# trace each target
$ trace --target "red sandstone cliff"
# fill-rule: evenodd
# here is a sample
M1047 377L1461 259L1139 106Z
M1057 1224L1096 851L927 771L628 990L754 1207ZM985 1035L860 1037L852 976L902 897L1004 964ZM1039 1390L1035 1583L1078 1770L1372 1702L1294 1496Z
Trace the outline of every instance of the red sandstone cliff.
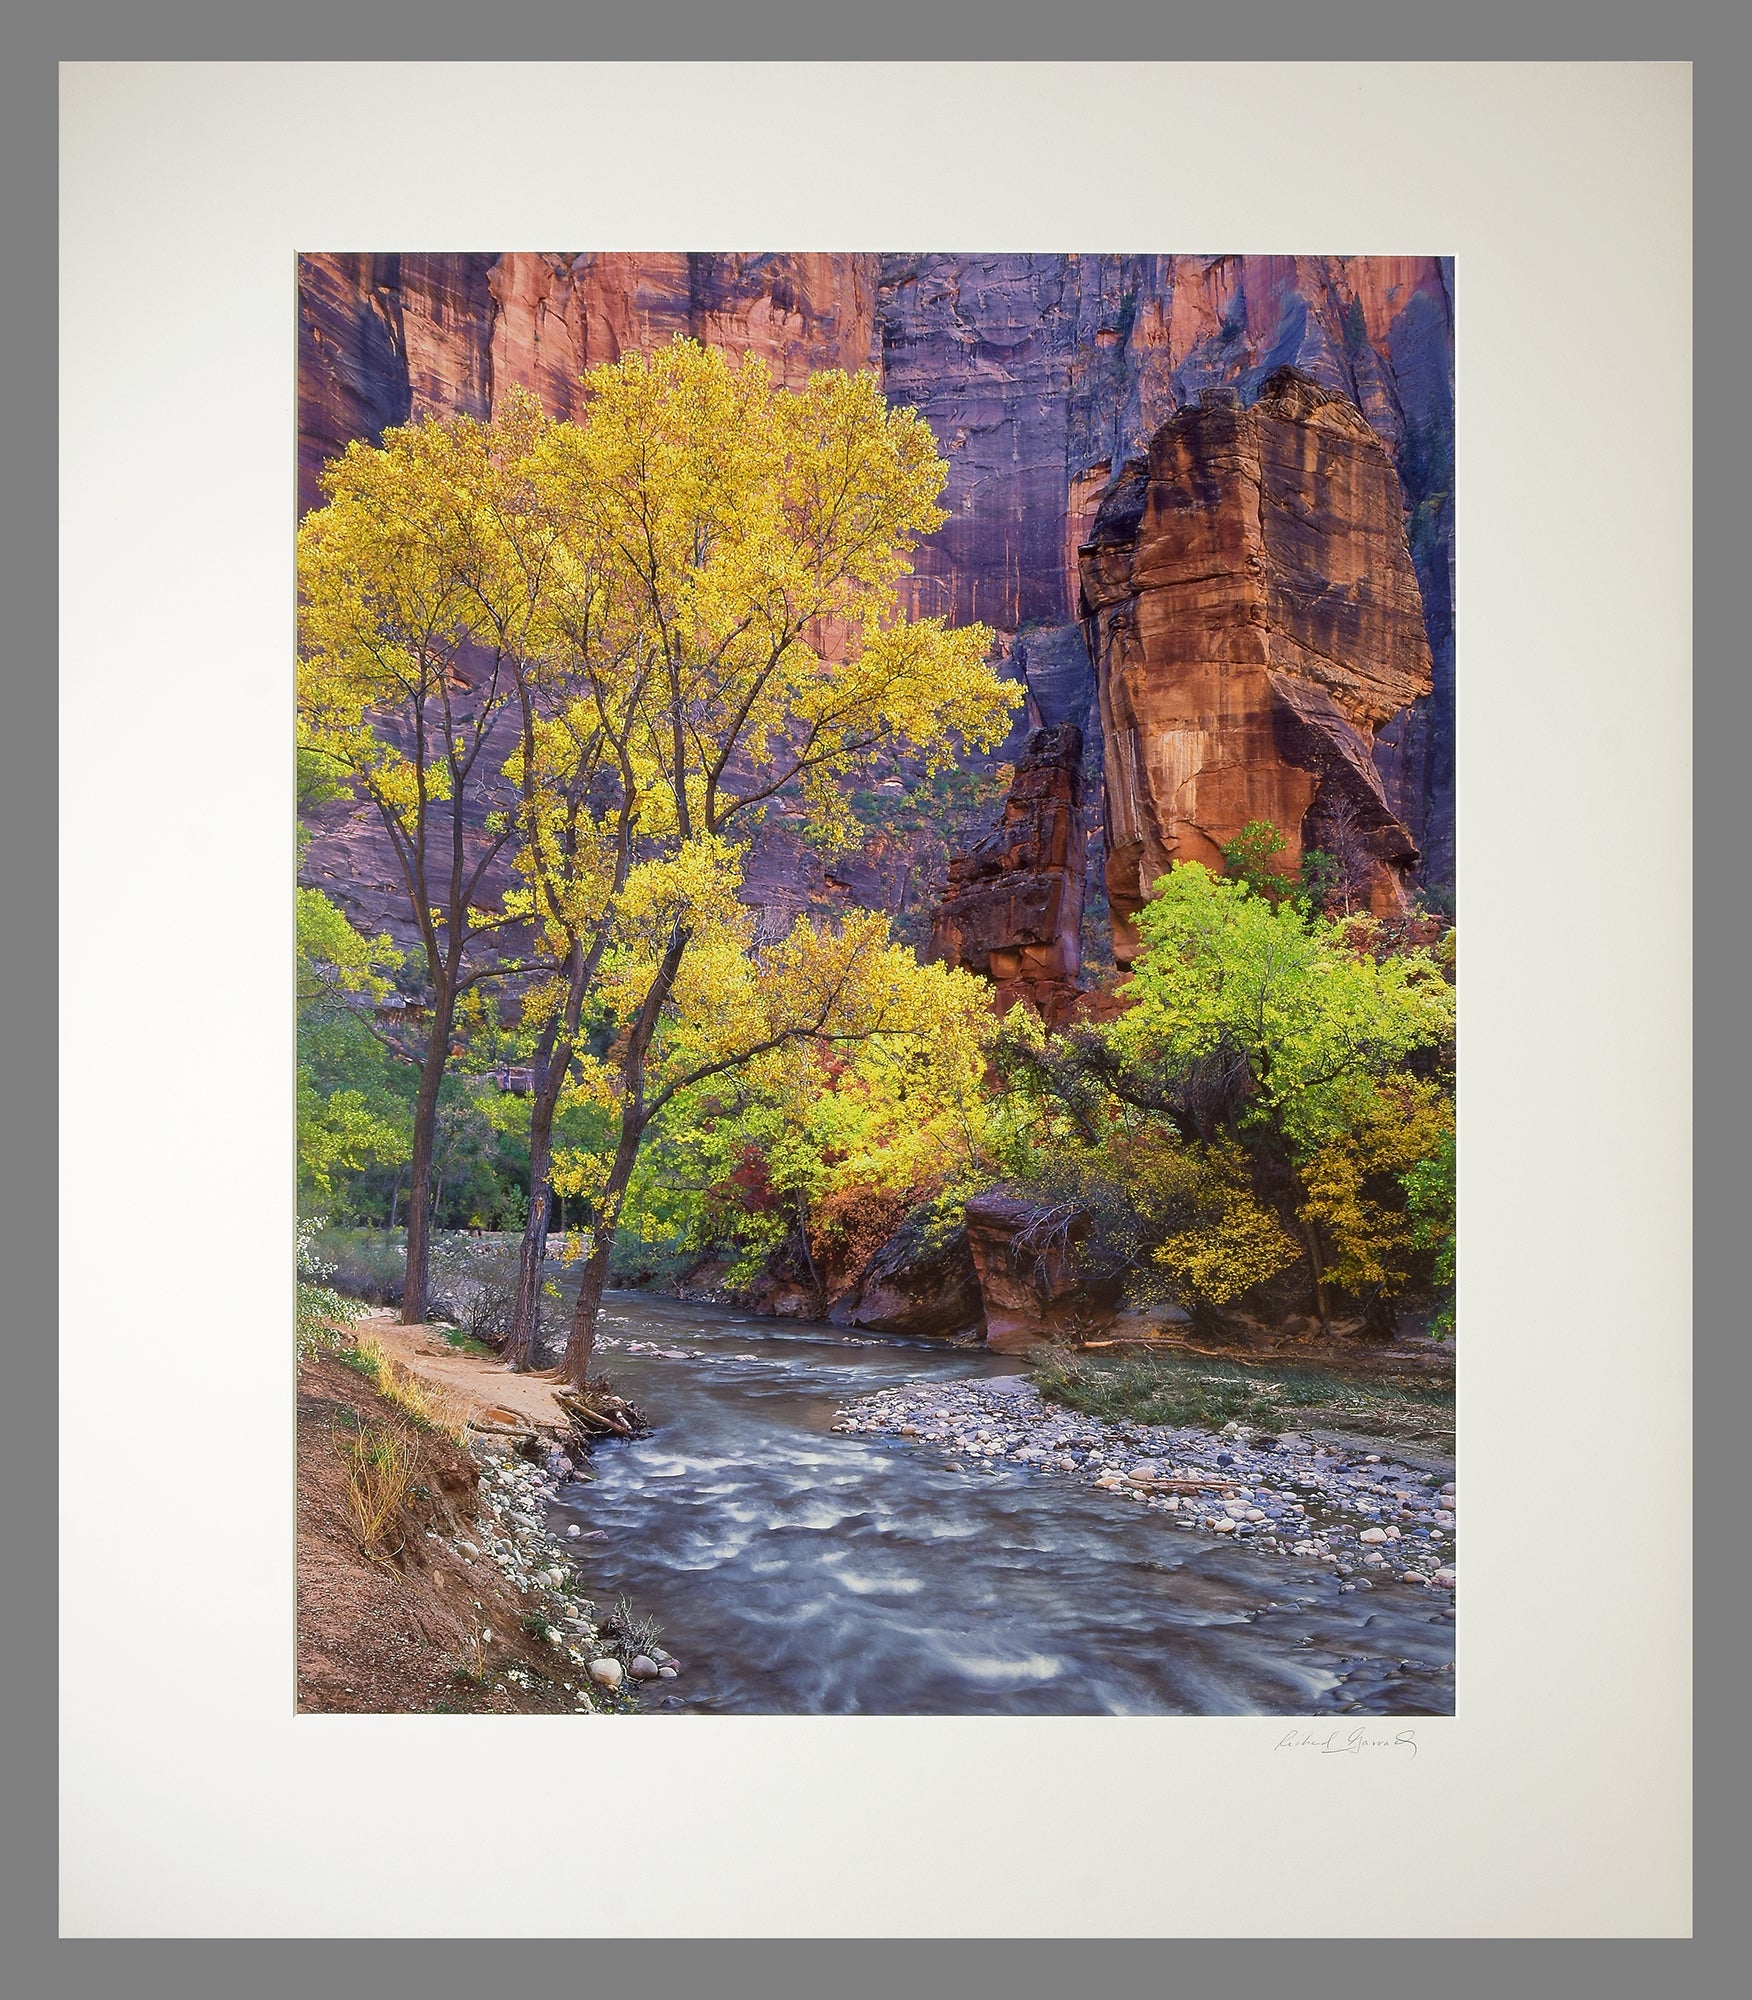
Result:
M299 259L300 505L317 504L319 469L354 437L374 437L389 424L461 411L485 417L508 386L533 387L552 415L572 415L582 402L579 379L586 370L630 351L649 352L678 335L767 359L778 380L793 387L819 368L868 368L875 362L874 258L842 254L749 255L514 252L501 255L313 255Z
M1282 866L1293 870L1306 846L1347 852L1370 907L1385 915L1403 907L1403 880L1419 858L1412 836L1390 807L1372 757L1375 731L1430 690L1430 653L1395 471L1383 443L1351 402L1285 367L1246 408L1233 389L1215 388L1156 432L1146 462L1113 486L1082 555L1082 589L1094 636L1105 758L1108 892L1118 958L1128 961L1137 947L1131 921L1170 862L1194 860L1220 870L1221 848L1251 821L1270 820L1288 840Z

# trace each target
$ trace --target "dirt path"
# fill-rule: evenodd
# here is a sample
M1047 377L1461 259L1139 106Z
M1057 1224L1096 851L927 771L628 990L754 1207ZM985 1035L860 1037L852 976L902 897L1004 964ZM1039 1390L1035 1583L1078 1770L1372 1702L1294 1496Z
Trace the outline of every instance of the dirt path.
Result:
M495 1357L474 1355L449 1347L440 1329L427 1325L407 1326L392 1317L370 1316L358 1322L358 1333L376 1340L411 1373L441 1390L446 1408L462 1420L490 1421L491 1411L508 1412L541 1429L559 1432L567 1431L570 1421L554 1397L556 1384L543 1374L513 1372Z

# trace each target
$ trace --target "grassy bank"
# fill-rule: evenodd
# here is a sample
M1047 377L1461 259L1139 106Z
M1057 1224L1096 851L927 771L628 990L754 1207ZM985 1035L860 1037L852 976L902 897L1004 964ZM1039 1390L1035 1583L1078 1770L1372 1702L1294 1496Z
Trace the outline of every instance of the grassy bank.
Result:
M1271 1435L1292 1429L1328 1429L1452 1451L1455 1403L1450 1385L1414 1375L1373 1375L1363 1378L1312 1365L1274 1362L1257 1366L1172 1351L1150 1354L1096 1355L1052 1349L1035 1361L1033 1378L1045 1398L1082 1413L1106 1419L1172 1427L1201 1426L1215 1431L1234 1421Z

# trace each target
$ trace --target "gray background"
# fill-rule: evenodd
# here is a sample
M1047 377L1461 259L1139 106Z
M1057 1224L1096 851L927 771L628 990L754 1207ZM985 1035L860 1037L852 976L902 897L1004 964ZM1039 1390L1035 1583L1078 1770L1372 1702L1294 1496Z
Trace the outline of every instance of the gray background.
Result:
M8 233L5 383L8 531L0 543L9 605L3 803L7 818L6 1082L5 1323L13 1379L3 1407L8 1573L21 1579L8 1620L7 1956L25 1993L202 1992L477 1992L515 1977L591 1994L640 1985L649 1991L882 1992L1260 1991L1287 1974L1343 1975L1352 1993L1560 1990L1599 1964L1631 1991L1720 1991L1689 1946L1509 1947L1369 1944L838 1944L542 1943L52 1944L26 1971L23 1949L52 1930L52 1606L46 1514L52 1265L52 826L52 532L52 328L41 305L53 292L54 59L479 56L480 25L445 30L428 10L377 46L354 12L344 30L324 33L300 10L301 48L289 47L286 16L248 36L236 17L215 34L208 9L130 8L112 28L92 9L63 9L27 54L9 34L1 124ZM719 9L664 48L665 27L686 11L660 5L507 43L513 10L492 10L492 53L534 58L737 55L1233 59L1264 9L1228 9L1202 32L1149 9L1078 8L1074 31L1016 20L1016 9L928 9L929 34L907 36L890 9L799 29L779 6ZM1737 933L1723 909L1741 871L1737 785L1746 680L1722 602L1699 605L1698 842L1701 988L1722 1010L1717 1030L1699 1007L1699 1168L1716 1142L1724 1164L1699 1176L1702 1243L1744 1224L1744 1193L1729 1149L1744 1126L1747 1068L1728 1043L1739 980L1714 962ZM1731 1601L1730 1485L1710 1470L1729 1461L1734 1389L1745 1390L1744 1314L1733 1310L1723 1272L1699 1271L1699 1529L1702 1805L1745 1771L1733 1717L1709 1699L1708 1662L1732 1672L1735 1657L1714 1628ZM1720 156L1732 119L1712 120L1713 106L1740 96L1720 42L1669 6L1652 22L1529 22L1492 37L1491 55L1696 59L1700 220L1746 179ZM1724 344L1743 323L1717 277L1743 274L1743 243L1722 236L1699 262L1699 352L1706 368L1699 498L1744 464L1745 396L1721 381ZM1386 9L1299 9L1263 41L1272 57L1450 56L1455 50L1375 26ZM1699 1929L1738 1929L1724 1900L1747 1850L1728 1830L1699 1839ZM1744 558L1744 509L1729 497L1698 509L1701 573ZM764 40L726 17L770 24Z

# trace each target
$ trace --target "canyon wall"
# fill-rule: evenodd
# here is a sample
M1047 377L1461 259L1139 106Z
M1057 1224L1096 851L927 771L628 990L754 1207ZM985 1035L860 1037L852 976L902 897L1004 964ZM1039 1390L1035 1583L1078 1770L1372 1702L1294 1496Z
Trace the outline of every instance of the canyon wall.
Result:
M1062 1018L1076 992L1080 967L1087 839L1081 821L1083 741L1075 723L1036 730L1027 741L997 829L951 860L945 896L932 927L931 957L990 978L1000 1012L1026 1000L1052 1027Z
M1384 444L1349 399L1284 366L1246 407L1233 386L1214 386L1155 433L1146 459L1112 486L1081 557L1082 593L1094 633L1105 764L1106 884L1120 962L1136 954L1132 920L1171 861L1196 861L1220 872L1224 846L1253 821L1271 821L1287 840L1276 867L1293 875L1307 846L1333 856L1349 900L1385 917L1403 909L1406 883L1419 858L1412 834L1391 807L1372 755L1376 731L1431 691L1431 658L1395 471Z
M581 375L630 351L649 352L680 334L729 351L760 353L785 386L796 386L819 368L869 369L875 363L874 262L868 256L817 254L767 256L520 252L488 254L306 256L299 259L299 501L301 510L320 502L319 470L355 436L375 440L387 425L459 412L487 417L507 387L532 387L552 416L574 416L582 405Z
M1161 427L1212 388L1232 384L1246 401L1283 365L1354 404L1397 467L1431 661L1430 688L1377 727L1367 748L1384 804L1434 883L1453 879L1452 269L1440 259L1048 254L952 255L517 252L309 256L299 259L299 503L318 503L320 467L350 440L425 414L488 413L509 384L534 386L555 415L576 413L583 370L680 335L763 356L786 383L821 367L877 368L890 401L916 406L931 424L948 465L944 526L918 551L910 608L993 625L1028 700L1009 742L982 763L1015 762L1031 729L1071 724L1084 732L1084 819L1097 823L1107 748L1081 621L1079 551L1137 482L1134 466ZM920 879L927 846L881 835L828 878L802 845L775 824L751 858L751 885L776 911L849 899L885 908L917 907L945 885ZM349 862L322 852L344 814L322 814L309 865L344 883Z

